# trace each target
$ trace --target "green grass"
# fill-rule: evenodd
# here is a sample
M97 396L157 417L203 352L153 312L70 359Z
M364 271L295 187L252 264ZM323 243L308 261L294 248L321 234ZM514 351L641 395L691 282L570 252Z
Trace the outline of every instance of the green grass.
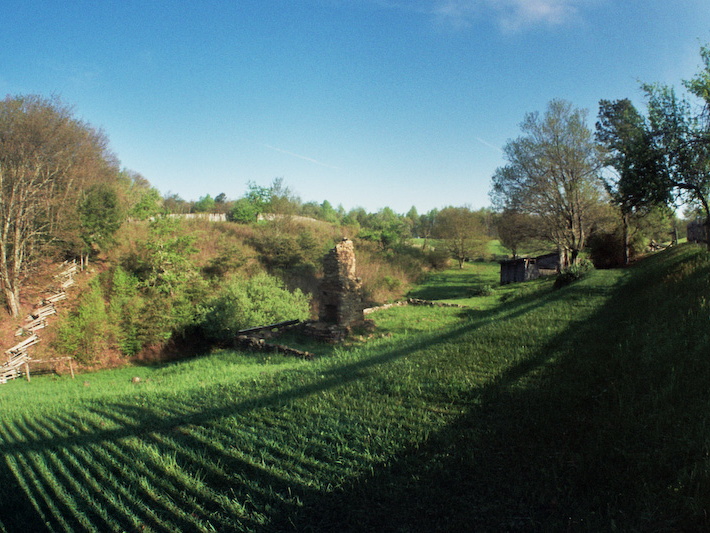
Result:
M435 301L440 301L468 306L478 310L495 308L503 302L512 297L549 289L553 281L551 278L543 278L522 284L512 284L500 287L500 266L498 262L465 262L462 269L454 267L441 271L435 271L429 274L423 282L408 293L409 297Z
M370 338L339 347L319 347L320 359L310 362L224 351L161 367L140 367L83 375L76 379L44 377L0 386L0 438L5 466L0 473L0 500L10 512L0 513L0 529L11 531L602 531L682 531L707 529L710 500L710 327L710 263L707 252L690 245L657 254L631 269L598 272L556 292L547 281L507 286L504 298L466 309L415 307L385 309L372 315L379 328ZM420 290L455 301L477 301L464 291L491 280L492 269L474 263L458 275L430 279Z

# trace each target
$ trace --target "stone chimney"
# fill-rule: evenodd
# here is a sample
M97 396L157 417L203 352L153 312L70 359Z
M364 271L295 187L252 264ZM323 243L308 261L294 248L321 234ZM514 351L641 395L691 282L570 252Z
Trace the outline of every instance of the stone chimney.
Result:
M321 322L347 328L360 324L364 321L361 280L356 277L356 263L353 242L345 238L326 255L323 264L324 273L320 291L320 314L319 318Z

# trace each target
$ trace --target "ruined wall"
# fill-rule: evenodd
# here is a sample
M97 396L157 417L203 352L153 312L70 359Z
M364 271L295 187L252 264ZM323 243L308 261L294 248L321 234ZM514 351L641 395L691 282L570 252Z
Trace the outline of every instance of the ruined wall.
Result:
M344 239L330 250L323 263L324 273L320 293L320 321L329 324L333 324L344 327L351 327L364 321L361 280L356 276L356 262L353 242L348 239Z

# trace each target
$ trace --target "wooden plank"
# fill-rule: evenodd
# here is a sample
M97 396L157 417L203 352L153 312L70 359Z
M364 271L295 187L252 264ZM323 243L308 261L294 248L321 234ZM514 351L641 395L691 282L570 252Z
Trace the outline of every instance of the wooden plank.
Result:
M43 299L43 302L50 303L54 303L63 300L67 298L67 296L65 292L60 292L50 296L49 296Z
M33 335L20 343L8 349L5 353L15 353L20 351L39 342L39 337Z
M288 326L297 324L301 321L297 319L293 320L285 321L268 325L254 327L238 331L236 335L242 335L247 333L251 333L262 330Z

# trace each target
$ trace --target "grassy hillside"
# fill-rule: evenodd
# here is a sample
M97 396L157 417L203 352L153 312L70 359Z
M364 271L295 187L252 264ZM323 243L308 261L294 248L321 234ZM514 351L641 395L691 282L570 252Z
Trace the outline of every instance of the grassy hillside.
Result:
M492 295L460 294L466 283L455 270L421 288L430 298L464 299L470 309L412 307L387 309L372 315L379 327L373 336L342 347L319 346L319 360L308 362L223 351L170 365L107 371L71 379L46 377L0 386L0 436L5 467L0 473L0 500L10 512L0 513L0 527L9 531L47 530L144 531L310 531L501 531L699 530L709 527L710 379L710 263L707 252L690 245L662 252L627 270L594 272L590 277L555 292L547 280L495 290ZM470 268L471 287L490 283L486 274Z

